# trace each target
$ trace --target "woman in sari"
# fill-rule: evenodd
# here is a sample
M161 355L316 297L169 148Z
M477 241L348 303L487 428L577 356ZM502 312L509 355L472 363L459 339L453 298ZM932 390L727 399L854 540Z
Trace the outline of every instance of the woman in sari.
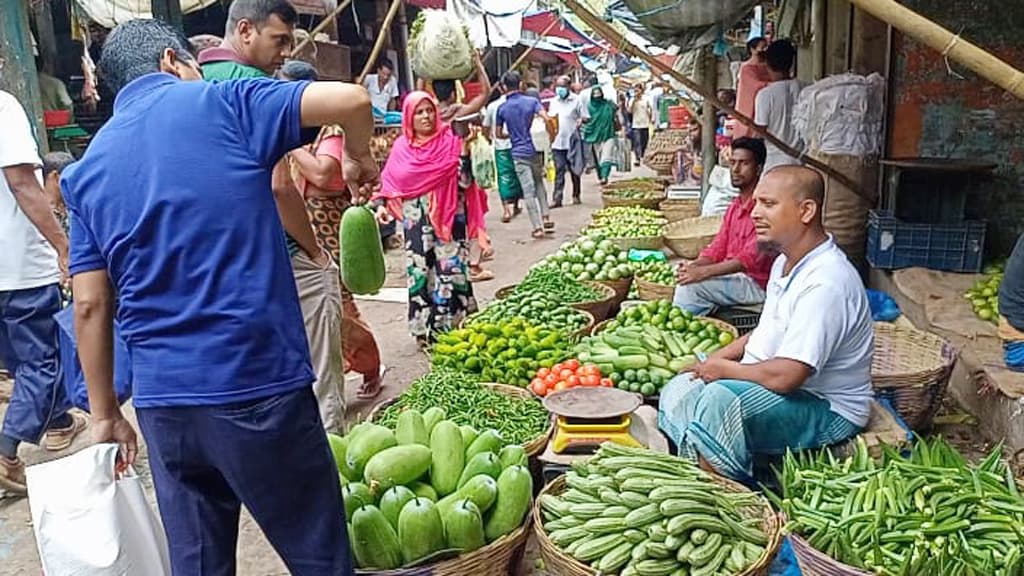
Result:
M387 214L402 221L405 239L410 331L421 346L429 345L438 333L454 329L467 314L475 312L477 308L468 271L470 265L469 242L483 229L486 197L473 181L468 157L463 157L464 143L442 119L437 102L426 92L417 91L408 95L403 105L402 134L394 144L382 175L382 188L375 200L385 201Z
M616 160L616 138L617 128L616 107L614 103L605 99L600 85L592 88L589 104L590 121L584 125L583 132L584 141L588 143L593 150L596 157L598 178L602 185L607 184L613 166Z

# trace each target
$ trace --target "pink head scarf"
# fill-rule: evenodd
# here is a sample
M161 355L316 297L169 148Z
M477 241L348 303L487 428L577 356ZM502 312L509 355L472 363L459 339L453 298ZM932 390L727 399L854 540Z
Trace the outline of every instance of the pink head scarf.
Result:
M458 205L458 187L460 163L463 142L453 131L450 125L441 121L438 103L426 92L416 91L409 94L403 103L402 118L402 135L395 141L381 176L382 183L381 190L377 197L387 199L389 210L395 218L402 219L401 202L430 193L430 219L437 235L443 241L451 241L454 218ZM486 210L486 196L481 200L482 191L474 185L467 195L467 213L469 237L475 237L476 233L483 225L483 214ZM433 134L424 140L418 140L414 127L416 108L425 100L434 107L436 128Z

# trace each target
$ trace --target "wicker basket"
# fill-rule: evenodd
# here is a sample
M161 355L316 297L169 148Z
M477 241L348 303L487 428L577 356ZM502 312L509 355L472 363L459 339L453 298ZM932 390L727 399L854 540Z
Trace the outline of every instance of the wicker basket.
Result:
M643 164L660 175L671 174L672 168L676 158L676 152L666 153L649 153L643 160Z
M657 250L661 248L663 244L663 236L646 236L648 237L612 238L607 238L622 251L629 251L630 249L653 250Z
M611 308L616 309L627 298L633 283L633 277L616 280L610 280L596 281L599 283L611 288L615 291L615 296Z
M933 334L910 328L879 322L874 325L875 338L872 365L872 382L876 398L888 400L907 425L914 430L923 430L929 428L947 386L959 352L946 340Z
M704 217L689 218L674 222L666 226L664 233L664 241L670 250L680 257L690 259L697 258L701 250L707 246L714 238L721 226L722 218L718 216Z
M480 383L479 385L493 391L504 395L536 401L533 395L526 389L505 384L493 383ZM531 457L541 453L545 448L553 429L553 420L546 431L528 442L522 445L527 455ZM389 406L397 400L397 397L377 403L367 416L367 421L372 422Z
M675 286L659 284L636 277L635 281L640 299L649 301L654 300L672 300L675 292Z
M603 207L638 207L656 210L664 198L664 195L644 198L624 198L608 193L602 193L602 203Z
M543 518L540 505L535 503L532 514L533 530L541 556L545 563L548 572L562 576L596 576L598 572L573 558L554 545L543 528ZM740 512L748 517L760 516L762 520L762 529L768 537L768 544L759 560L736 576L767 576L772 562L777 554L782 541L781 523L778 516L763 498L759 511L747 506ZM564 475L556 478L544 487L538 496L538 500L544 494L558 495L566 489ZM712 478L722 489L732 492L750 492L750 490L735 482L717 475Z
M656 179L646 178L634 178L632 179L620 180L603 185L601 190L608 191L628 189L664 191L670 183L660 178Z
M498 289L495 293L494 299L501 300L507 297L512 294L518 285L519 284L511 284Z
M611 287L596 281L585 281L584 284L602 293L604 296L597 300L569 304L572 308L590 313L596 323L608 318L611 309L615 303L617 295L616 291Z
M872 574L840 562L833 558L814 548L804 539L792 532L789 536L791 546L795 555L802 575L807 576L872 576Z
M374 576L422 576L426 574L433 576L506 576L516 571L515 564L520 561L529 536L532 516L528 516L522 526L493 542L470 553L461 555L454 558L423 566L384 571L355 570L357 575Z
M658 208L664 215L668 222L675 222L689 218L699 217L701 212L701 204L699 199L695 198L691 199L667 199L663 200L659 203Z
M714 325L719 331L730 333L734 338L738 338L738 331L736 327L724 321L715 318L707 317L699 317L700 321ZM597 323L592 330L590 334L598 334L604 330L613 319L610 319Z

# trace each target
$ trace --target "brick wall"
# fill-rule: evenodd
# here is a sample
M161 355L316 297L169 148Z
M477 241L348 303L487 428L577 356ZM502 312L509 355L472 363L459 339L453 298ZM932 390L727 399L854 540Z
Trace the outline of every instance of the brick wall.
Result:
M1024 103L951 61L949 67L963 78L950 74L941 54L897 32L893 47L894 62L893 87L893 120L890 127L890 155L947 157L989 161L999 164L994 179L980 184L968 204L968 216L990 221L987 246L988 255L1007 254L1018 234L1024 231ZM1024 68L1024 2L964 0L901 0L903 4L988 50L1017 68Z

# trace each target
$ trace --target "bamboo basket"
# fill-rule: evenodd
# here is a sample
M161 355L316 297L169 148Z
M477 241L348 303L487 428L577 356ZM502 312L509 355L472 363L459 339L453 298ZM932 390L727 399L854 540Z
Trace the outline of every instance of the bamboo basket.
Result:
M833 558L814 548L804 539L794 532L789 535L791 545L802 575L807 576L872 576L872 574L840 562Z
M622 251L629 251L630 249L657 250L661 248L663 244L663 236L645 236L647 237L615 238L607 238Z
M501 394L532 401L538 401L527 389L500 383L480 383L479 385ZM543 433L522 445L527 455L533 457L543 452L553 429L553 420ZM367 421L372 422L376 420L383 411L397 400L397 397L377 403L367 416Z
M699 199L666 199L661 201L657 208L662 212L669 223L675 222L689 218L699 217L701 212L701 204Z
M689 218L670 223L664 230L664 242L673 253L682 258L693 259L697 258L701 250L711 242L717 234L721 226L722 219L719 215L711 217L703 217Z
M939 336L911 328L879 322L874 325L874 351L872 361L872 383L876 398L888 400L911 429L920 430L929 428L947 386L958 355L956 348Z
M541 555L549 572L561 576L598 576L598 571L576 560L553 544L543 528L543 515L540 506L537 502L542 495L549 494L557 495L565 491L565 480L564 475L556 478L543 488L535 501L532 513L533 531ZM781 523L778 516L762 497L762 504L755 510L748 506L743 509L741 513L748 518L758 517L762 518L762 529L768 537L768 544L758 561L735 576L767 576L772 562L777 554L782 541ZM732 492L751 492L747 488L729 479L715 475L712 480L723 489Z
M602 203L603 207L639 207L651 209L657 209L659 205L664 199L663 195L654 197L636 198L623 198L606 192L602 194Z
M633 277L616 280L609 280L595 281L597 282L611 288L615 291L615 296L610 309L616 309L628 297L633 281Z
M620 180L606 184L602 186L602 191L608 191L628 189L664 191L670 183L660 178L656 179L646 178L634 178L632 179Z
M672 300L675 292L675 286L659 284L645 280L637 277L635 281L640 299L649 301L654 300Z
M605 295L597 300L580 302L569 304L570 307L583 311L588 312L594 317L595 321L600 321L606 319L617 295L614 289L606 285L596 281L585 281L581 283L587 285ZM518 285L508 285L497 290L495 294L495 299L500 300L505 298L512 294Z
M421 566L384 571L356 570L356 575L373 576L468 576L505 576L515 572L515 564L520 561L530 533L529 528L533 518L528 515L523 524L517 529L493 542L470 553L461 555L451 559Z
M724 321L715 318L707 317L699 317L698 319L702 322L714 325L719 331L730 333L734 338L738 338L738 331L736 327ZM608 327L606 326L614 319L609 319L596 324L591 332L592 336L598 334Z

